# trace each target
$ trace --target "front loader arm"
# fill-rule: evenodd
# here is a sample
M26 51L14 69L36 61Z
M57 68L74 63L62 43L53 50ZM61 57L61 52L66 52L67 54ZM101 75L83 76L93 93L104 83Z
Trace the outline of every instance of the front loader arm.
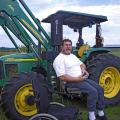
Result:
M32 44L33 48L35 48L36 48L36 46L34 42L26 30L26 29L37 39L39 43L43 45L43 47L47 50L51 49L50 40L50 39L48 35L42 27L38 21L27 6L24 2L23 0L19 0L19 1L23 6L27 12L31 17L39 29L40 30L38 30L21 8L17 0L0 0L0 18L3 18L1 19L0 19L0 25L5 27L9 29L25 46L29 46L29 48ZM35 50L37 53L36 49L34 49L34 50L31 48L31 49L33 52ZM2 20L4 21L1 22L1 21Z
M35 43L34 42L25 30L15 18L13 18L11 19L6 13L2 12L1 13L1 21L3 21L1 25L4 30L14 45L18 50L19 51L20 51L18 46L17 45L15 41L10 33L10 31L9 33L10 30L24 45L28 48L28 52L32 52L35 53L35 54L38 58L38 55L36 51L37 51L37 48ZM8 30L9 28L9 30L8 32Z

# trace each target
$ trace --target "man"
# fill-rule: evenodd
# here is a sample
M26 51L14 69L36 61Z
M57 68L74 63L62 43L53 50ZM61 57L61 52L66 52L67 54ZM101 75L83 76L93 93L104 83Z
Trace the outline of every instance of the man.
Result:
M107 120L107 119L103 110L104 108L104 93L102 87L100 87L97 83L92 80L88 79L89 74L86 70L86 67L83 62L80 61L76 56L71 53L72 49L72 44L71 40L67 39L64 39L62 42L61 50L60 54L56 57L53 63L53 66L57 75L58 78L66 83L67 87L71 87L78 88L80 91L88 94L87 100L88 116L88 120ZM95 113L97 109L97 115L96 117Z

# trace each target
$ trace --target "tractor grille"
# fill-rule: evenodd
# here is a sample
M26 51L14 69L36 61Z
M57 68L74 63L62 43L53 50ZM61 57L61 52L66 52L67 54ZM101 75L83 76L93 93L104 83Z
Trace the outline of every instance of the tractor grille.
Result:
M6 64L5 67L6 75L7 77L11 77L17 73L18 71L18 65L16 64Z

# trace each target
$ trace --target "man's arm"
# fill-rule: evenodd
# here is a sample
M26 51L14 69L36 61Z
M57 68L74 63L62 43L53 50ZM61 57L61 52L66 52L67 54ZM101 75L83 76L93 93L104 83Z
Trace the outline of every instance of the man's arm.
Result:
M81 69L85 69L86 71L86 65L83 63L80 65Z
M69 75L66 74L61 76L60 75L59 79L67 82L77 82L85 80L85 77L83 76L73 77Z

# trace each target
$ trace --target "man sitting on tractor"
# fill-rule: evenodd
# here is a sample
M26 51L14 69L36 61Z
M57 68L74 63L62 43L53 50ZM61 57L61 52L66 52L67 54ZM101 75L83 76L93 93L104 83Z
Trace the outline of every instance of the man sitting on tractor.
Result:
M66 86L72 88L78 88L81 92L86 93L87 93L88 97L87 98L88 118L88 120L107 120L107 116L106 118L104 111L104 95L103 88L98 84L92 80L90 79L88 79L89 74L86 70L86 68L85 64L81 61L74 55L71 53L72 49L72 41L68 39L64 39L62 42L61 48L61 52L59 54L55 59L53 63L53 66L57 75L57 76L60 80L64 81ZM95 113L97 109L97 115L96 117Z

